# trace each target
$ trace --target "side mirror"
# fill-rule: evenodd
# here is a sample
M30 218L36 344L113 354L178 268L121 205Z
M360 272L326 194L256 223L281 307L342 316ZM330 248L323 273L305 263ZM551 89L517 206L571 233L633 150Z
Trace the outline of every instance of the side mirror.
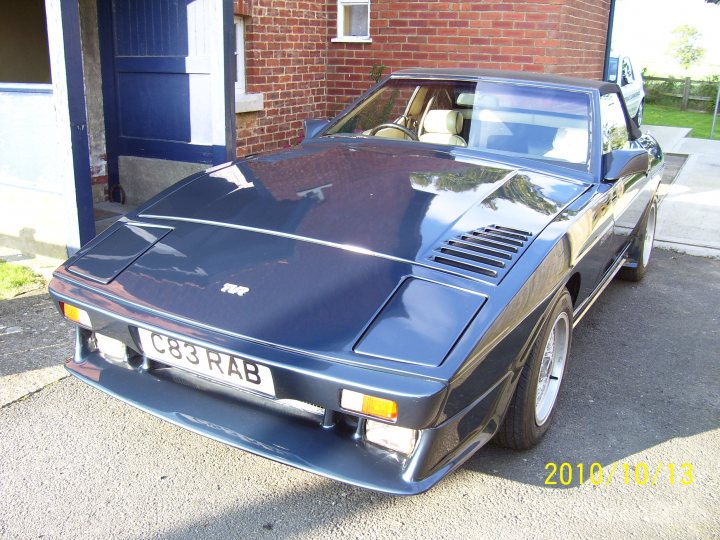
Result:
M643 150L616 150L608 153L603 156L603 181L609 183L615 182L621 178L631 175L648 172L650 165L650 157L647 151Z
M324 129L331 121L324 119L308 119L304 121L304 127L305 139L310 139L314 137Z

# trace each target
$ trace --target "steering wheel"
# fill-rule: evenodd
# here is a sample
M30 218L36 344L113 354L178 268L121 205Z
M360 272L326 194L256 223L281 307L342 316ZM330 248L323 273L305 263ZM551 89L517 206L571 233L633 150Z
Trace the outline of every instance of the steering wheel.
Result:
M369 131L369 135L372 136L376 135L376 133L382 129L395 129L400 131L404 134L408 136L412 140L419 141L417 134L408 128L404 126L398 124L392 123L383 123L373 128Z

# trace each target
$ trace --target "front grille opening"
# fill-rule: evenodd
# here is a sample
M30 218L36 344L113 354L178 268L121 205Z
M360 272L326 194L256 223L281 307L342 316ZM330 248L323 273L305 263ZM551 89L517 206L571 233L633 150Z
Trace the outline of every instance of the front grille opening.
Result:
M128 365L133 368L136 369L140 368L143 364L144 359L143 355L132 349L128 347Z
M335 416L335 425L337 429L344 433L351 434L356 433L359 427L360 419L359 417L345 413L336 412L334 416Z
M325 416L325 410L314 404L288 399L275 399L271 397L253 393L185 370L156 361L151 361L152 365L149 371L148 375L178 384L234 402L238 402L255 407L259 410L265 411L284 416L291 416L296 420L319 426L323 423Z

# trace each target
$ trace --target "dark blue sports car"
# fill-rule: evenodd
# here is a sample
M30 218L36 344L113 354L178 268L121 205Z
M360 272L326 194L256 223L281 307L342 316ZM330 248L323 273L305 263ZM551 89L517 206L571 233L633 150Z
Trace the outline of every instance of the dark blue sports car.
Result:
M354 485L395 494L415 494L428 489L494 437L501 445L523 450L538 443L551 424L570 351L573 328L614 276L641 280L651 257L657 210L656 192L664 166L661 149L652 137L642 135L630 118L617 84L522 73L454 70L399 71L376 86L332 121L308 121L305 140L298 148L242 159L187 178L143 205L83 248L56 271L49 290L61 313L77 324L77 350L66 366L74 376L139 408L198 433L260 455Z

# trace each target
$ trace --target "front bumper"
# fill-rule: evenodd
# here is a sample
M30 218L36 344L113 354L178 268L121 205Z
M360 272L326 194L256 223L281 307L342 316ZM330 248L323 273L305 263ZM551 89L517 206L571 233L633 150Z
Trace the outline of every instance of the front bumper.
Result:
M65 364L71 374L102 391L167 421L213 439L270 459L349 484L390 494L411 495L425 491L466 460L493 435L499 421L498 410L504 410L501 400L510 382L510 371L481 396L468 396L465 407L448 419L443 414L448 382L411 373L376 369L266 346L165 317L129 303L108 299L94 290L57 279L51 283L50 292L56 302L68 302L88 311L94 331L121 341L133 351L139 351L136 328L141 327L216 350L221 350L257 361L272 369L277 401L227 387L155 362L140 367L136 361L108 361L87 342L91 332L78 327L75 356ZM350 414L333 412L322 417L281 407L281 401L287 399L312 404L326 411L338 411L341 389L349 389L394 400L398 405L398 426L418 430L418 438L412 453L407 456L365 441L363 419Z
M306 414L292 414L269 405L266 400L249 395L232 397L203 386L204 381L195 381L190 385L178 382L176 370L144 371L110 363L98 353L89 352L78 346L75 359L68 360L65 367L77 378L117 398L167 421L218 441L276 461L346 483L381 492L399 495L413 495L427 490L469 457L492 436L496 424L492 421L482 429L474 430L474 436L458 445L458 426L468 417L465 413L434 428L421 430L414 452L408 457L369 443L347 426L339 423L327 426L316 417ZM489 394L470 412L474 417L479 406L484 410L493 400Z

